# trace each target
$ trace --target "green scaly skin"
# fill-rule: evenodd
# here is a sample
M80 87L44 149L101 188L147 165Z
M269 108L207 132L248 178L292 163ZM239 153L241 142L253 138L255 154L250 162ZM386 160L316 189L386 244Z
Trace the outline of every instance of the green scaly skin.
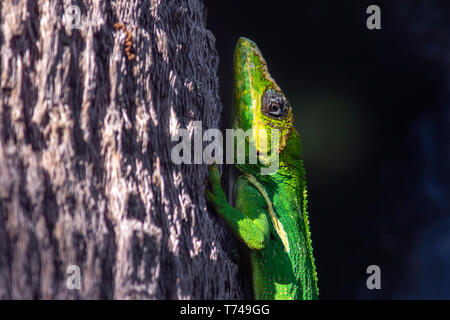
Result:
M268 152L279 147L279 167L274 175L261 175L261 168L270 164L273 158L269 158L269 162L260 161L256 164L236 164L237 168L243 173L236 181L234 190L235 208L230 205L220 184L220 175L215 165L209 168L209 180L212 188L205 191L205 197L218 213L227 223L237 237L244 242L249 249L252 267L254 292L255 299L318 299L317 279L310 236L307 208L305 173L301 157L302 148L299 135L293 126L292 108L286 103L285 113L280 117L272 117L262 110L262 96L268 89L283 97L283 93L268 72L266 64L256 44L245 38L240 38L235 49L234 64L233 128L252 129L253 139L247 139L246 157L248 161L248 145L252 144L260 152ZM275 128L280 130L279 140L272 146L270 142L264 146L253 141L258 141L257 134L261 128L266 129Z

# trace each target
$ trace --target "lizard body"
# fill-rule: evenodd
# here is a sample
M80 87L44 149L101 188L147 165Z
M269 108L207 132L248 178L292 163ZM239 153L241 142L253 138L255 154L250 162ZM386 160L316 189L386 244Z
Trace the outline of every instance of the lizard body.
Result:
M209 179L212 190L206 190L205 195L207 200L227 223L235 234L249 248L252 267L254 294L256 299L318 299L317 279L311 243L307 210L306 179L301 156L302 149L300 137L293 125L292 109L280 88L269 74L266 63L255 43L245 38L240 38L236 46L234 58L233 125L234 129L250 130L252 134L246 141L245 159L248 160L251 147L257 149L260 161L255 164L239 163L235 166L243 173L236 181L234 191L235 207L230 205L220 184L220 176L216 166L209 167ZM277 171L271 174L261 174L261 168L266 167L275 161L275 155L278 160ZM278 135L272 141L270 128L278 130ZM266 129L267 139L261 140L261 129Z

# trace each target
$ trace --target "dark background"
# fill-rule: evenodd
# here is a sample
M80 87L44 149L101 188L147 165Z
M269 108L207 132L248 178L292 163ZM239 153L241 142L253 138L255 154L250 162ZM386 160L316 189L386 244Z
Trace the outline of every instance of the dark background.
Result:
M232 61L234 46L239 36L248 37L257 43L268 63L271 74L283 90L294 109L296 127L303 137L305 166L308 174L309 210L313 243L319 277L320 299L343 298L347 299L450 298L450 84L449 68L450 62L450 6L448 1L279 1L208 0L208 26L216 37L216 45L221 58L219 74L225 116L229 119L231 113ZM367 30L366 25L366 9L371 3L381 7L381 30ZM366 286L366 269L371 263L381 267L381 290L368 290Z

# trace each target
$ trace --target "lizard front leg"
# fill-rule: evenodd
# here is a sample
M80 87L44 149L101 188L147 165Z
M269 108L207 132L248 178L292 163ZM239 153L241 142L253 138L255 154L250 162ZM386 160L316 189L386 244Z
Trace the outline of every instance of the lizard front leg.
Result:
M208 167L211 190L207 189L205 191L206 200L213 206L215 210L227 223L237 237L241 240L251 249L259 250L264 248L269 235L269 226L267 217L264 213L264 208L259 207L258 203L264 204L261 201L251 202L252 197L260 197L254 188L244 182L239 183L236 187L244 189L249 188L248 192L242 192L238 190L236 193L238 197L235 201L240 204L239 209L232 207L227 200L220 183L220 175L216 165Z

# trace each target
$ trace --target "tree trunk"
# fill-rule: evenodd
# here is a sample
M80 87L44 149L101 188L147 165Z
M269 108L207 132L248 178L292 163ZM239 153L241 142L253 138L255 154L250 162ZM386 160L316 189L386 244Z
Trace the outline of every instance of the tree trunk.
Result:
M218 94L218 59L213 35L205 28L205 10L200 0L145 0L87 1L57 0L33 1L0 1L1 18L0 41L1 62L0 115L0 299L36 299L233 299L241 296L236 267L229 259L221 245L226 233L215 217L207 212L203 191L207 174L206 165L175 165L171 160L171 135L179 128L193 129L194 120L202 121L204 129L218 127L222 108ZM70 5L79 5L81 21L77 24L74 10L66 11ZM81 287L77 290L75 269L79 266Z

